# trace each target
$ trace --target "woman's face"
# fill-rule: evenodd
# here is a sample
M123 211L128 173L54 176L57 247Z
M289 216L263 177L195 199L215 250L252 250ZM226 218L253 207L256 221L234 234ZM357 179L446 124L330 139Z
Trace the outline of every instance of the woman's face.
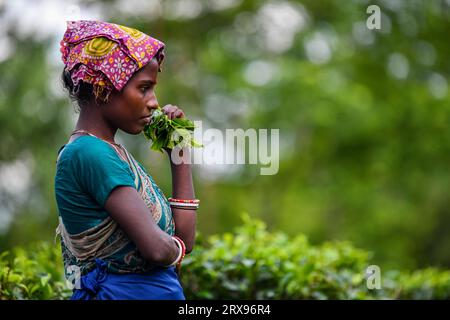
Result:
M158 107L158 102L154 91L157 81L158 70L159 66L156 60L152 61L135 73L124 87L121 92L111 94L109 101L104 107L103 114L112 125L130 134L139 134L150 120L150 116L153 110Z

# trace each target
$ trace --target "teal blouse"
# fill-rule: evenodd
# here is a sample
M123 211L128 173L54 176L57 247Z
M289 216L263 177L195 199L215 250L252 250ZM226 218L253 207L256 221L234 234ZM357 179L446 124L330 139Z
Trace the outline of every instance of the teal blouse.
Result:
M104 206L109 195L116 187L127 186L139 189L145 194L145 201L157 225L164 231L170 235L175 235L175 226L171 210L166 197L142 165L133 158L138 165L134 170L139 172L145 177L143 181L134 174L130 164L122 159L110 144L96 137L86 135L78 138L60 149L56 167L55 184L55 195L59 215L69 235L76 235L100 225L109 215ZM102 259L108 263L108 271L115 273L143 273L151 271L155 268L147 261L143 259L133 242L129 239L126 244L114 252L111 256ZM74 265L79 266L83 275L95 268L95 257L88 260L80 261L68 250L63 241L61 241L65 268ZM114 242L115 232L105 244Z

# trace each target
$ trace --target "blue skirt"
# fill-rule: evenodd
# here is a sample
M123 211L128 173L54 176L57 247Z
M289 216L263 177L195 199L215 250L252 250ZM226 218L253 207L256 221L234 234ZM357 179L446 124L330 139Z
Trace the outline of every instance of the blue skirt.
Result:
M150 274L116 274L108 273L106 269L107 265L105 261L96 258L96 268L80 278L80 289L75 289L70 300L90 300L94 299L99 300L186 300L177 274L175 271L175 267L161 268Z

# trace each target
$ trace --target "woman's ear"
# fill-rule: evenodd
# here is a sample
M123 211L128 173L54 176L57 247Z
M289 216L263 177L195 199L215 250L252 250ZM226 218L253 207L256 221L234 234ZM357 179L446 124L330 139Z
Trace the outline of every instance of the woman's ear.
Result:
M158 72L162 72L162 65L164 61L165 55L164 51L162 50L156 55L156 59L158 63Z

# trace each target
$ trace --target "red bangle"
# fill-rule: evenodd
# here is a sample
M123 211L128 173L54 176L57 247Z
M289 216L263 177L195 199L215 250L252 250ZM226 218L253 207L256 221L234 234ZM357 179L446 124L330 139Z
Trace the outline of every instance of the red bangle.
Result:
M200 202L200 200L198 199L181 199L171 198L172 197L168 198L169 203L170 202L179 203L186 203L199 204Z

